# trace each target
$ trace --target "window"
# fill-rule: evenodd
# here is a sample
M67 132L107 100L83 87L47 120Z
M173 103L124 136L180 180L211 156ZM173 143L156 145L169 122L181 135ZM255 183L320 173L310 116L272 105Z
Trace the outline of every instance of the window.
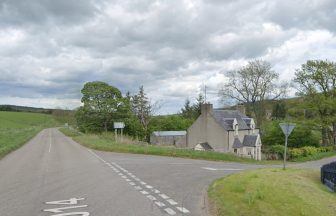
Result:
M238 132L239 128L238 129L238 124L235 124L234 127L235 135L238 136Z

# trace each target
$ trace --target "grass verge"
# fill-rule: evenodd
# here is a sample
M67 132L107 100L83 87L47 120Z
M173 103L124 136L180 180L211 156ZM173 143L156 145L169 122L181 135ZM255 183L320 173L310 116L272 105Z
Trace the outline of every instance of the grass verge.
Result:
M215 181L209 188L208 192L210 207L214 215L226 215L230 216L235 215L269 215L290 216L305 215L309 216L322 215L336 215L336 194L328 191L327 188L320 183L319 172L314 170L296 169L289 169L285 170L279 169L260 169L231 175Z
M330 152L320 152L313 155L311 155L304 157L300 157L295 159L291 159L292 162L304 162L318 160L325 158L330 157L336 156L336 151L332 151Z
M232 154L228 154L216 152L208 152L180 149L172 147L164 147L149 145L122 143L115 142L113 134L80 134L76 131L65 128L60 128L60 131L66 135L72 137L73 140L89 148L103 151L107 151L123 153L143 154L152 155L187 158L194 159L199 159L215 161L227 161L247 163L268 163L268 161L264 161L258 162L252 159L238 157ZM270 161L270 163L277 163L279 162Z
M0 159L9 153L19 148L20 147L33 137L40 131L45 128L55 126L56 124L55 120L50 115L33 113L15 112L0 112Z

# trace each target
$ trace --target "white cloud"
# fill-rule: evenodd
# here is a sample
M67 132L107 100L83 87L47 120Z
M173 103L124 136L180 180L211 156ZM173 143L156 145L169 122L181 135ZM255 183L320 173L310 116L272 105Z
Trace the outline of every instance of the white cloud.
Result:
M225 71L236 69L246 64L250 59L261 58L270 61L283 80L292 79L296 68L309 59L335 59L336 40L335 35L335 0L310 1L288 0L283 1L249 0L182 0L159 1L155 0L132 0L82 1L68 0L52 1L30 0L29 4L16 0L5 0L0 3L0 94L1 103L10 103L34 106L51 107L56 106L73 108L80 105L80 90L85 82L96 80L106 81L124 91L136 92L139 86L143 85L151 98L162 101L164 105L161 112L170 113L178 111L186 98L194 99L202 90L202 85L207 84L209 92L208 99L219 107L218 97L215 93L221 83L225 81Z

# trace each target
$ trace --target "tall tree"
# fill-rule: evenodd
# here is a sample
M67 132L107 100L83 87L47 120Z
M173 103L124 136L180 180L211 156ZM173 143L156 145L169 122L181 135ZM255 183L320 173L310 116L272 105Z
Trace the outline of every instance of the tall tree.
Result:
M326 60L310 60L301 66L301 68L296 70L294 81L298 86L298 90L301 95L305 97L307 105L318 113L322 134L322 139L323 145L327 145L331 143L330 140L330 131L329 127L333 124L334 134L336 131L336 116L335 118L336 110L336 63Z
M195 118L197 118L201 113L201 107L203 103L204 105L205 101L203 94L200 93L196 99L196 103L192 106L192 108L194 111Z
M272 118L278 120L284 119L285 118L287 113L286 104L282 101L277 101L277 102L273 104L272 113Z
M108 127L111 122L113 118L119 118L119 113L117 112L125 106L124 102L121 92L115 87L111 86L106 83L98 81L90 82L86 83L81 91L83 95L81 101L84 105L82 110L81 108L81 112L91 113L92 117L94 115L96 118L101 120L103 125L104 130L107 131Z
M139 120L143 128L146 133L148 132L148 125L150 121L150 118L153 112L153 107L144 90L144 88L145 87L141 86L138 93L132 97L132 110Z
M265 114L264 100L269 99L273 100L283 96L286 92L286 83L278 84L278 80L279 74L272 70L270 63L260 60L255 60L249 62L246 66L234 71L230 71L226 74L228 78L228 80L223 86L220 92L220 94L224 100L232 100L237 103L241 103L246 104L248 114L252 111L256 118L257 123L260 127Z
M189 99L186 99L184 106L181 110L181 114L184 118L191 119L194 117L194 113L192 108L191 103Z

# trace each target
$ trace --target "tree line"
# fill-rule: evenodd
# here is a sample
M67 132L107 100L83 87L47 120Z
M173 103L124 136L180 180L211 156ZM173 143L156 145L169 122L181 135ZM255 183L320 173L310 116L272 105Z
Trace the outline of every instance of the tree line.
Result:
M266 140L272 140L269 136L278 137L274 133L279 129L274 122L270 123L266 116L266 109L269 103L272 102L272 121L289 120L299 123L298 132L304 141L308 143L309 135L314 136L310 139L318 143L316 134L308 131L319 130L322 138L322 145L335 144L336 120L336 94L335 90L336 80L336 63L326 60L309 60L296 70L294 78L291 82L279 82L279 73L273 70L269 62L261 60L254 60L240 68L226 73L227 79L219 91L222 100L231 104L241 104L245 106L247 115L255 118L257 124ZM86 83L81 91L83 95L81 101L83 105L76 112L76 119L79 129L84 132L100 132L113 130L113 121L124 121L126 125L125 132L131 136L144 140L148 139L150 133L154 130L186 130L201 113L201 105L205 102L203 94L199 94L193 104L188 98L178 114L163 116L155 116L159 107L159 103L153 103L148 97L142 85L136 94L127 93L123 96L119 89L104 82L96 81ZM304 119L300 118L296 110L288 110L284 99L288 96L289 87L294 87L300 100L295 106L304 110Z

